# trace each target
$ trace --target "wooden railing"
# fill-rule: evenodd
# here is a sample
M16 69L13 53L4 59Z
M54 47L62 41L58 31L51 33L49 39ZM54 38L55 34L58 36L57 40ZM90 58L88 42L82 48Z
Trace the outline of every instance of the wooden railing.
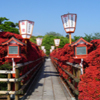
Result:
M29 83L30 83L37 72L42 64L43 64L44 60L44 57L38 59L37 60L31 61L25 63L17 64L15 67L15 72L13 71L4 70L0 70L0 74L8 74L8 78L0 78L0 82L7 82L7 91L0 91L0 94L4 94L5 95L6 93L7 97L7 100L8 100L12 99L10 97L11 94L15 95L15 100L19 100L19 96L25 93L25 90L29 87L27 87ZM15 85L15 90L13 90L15 91L11 90L11 83L12 81ZM25 67L27 67L27 71L23 73L23 71ZM11 78L11 74L15 74L15 78ZM23 82L21 82L27 78L28 76L28 80ZM31 68L29 68L30 66L31 64ZM34 65L36 66L33 66Z
M58 69L59 68L63 71L69 76L68 79L64 78L63 75L60 74L63 80L68 84L69 88L69 90L70 88L72 92L76 95L78 95L79 94L78 87L77 87L80 80L81 70L81 66L77 64L75 64L68 62L63 62L57 58L53 57L51 57L51 60L53 64L56 68L59 73L60 73ZM70 66L72 70L72 73L71 73L58 64L58 62L62 62L63 63L67 65L65 66ZM76 84L77 84L77 85L76 86Z

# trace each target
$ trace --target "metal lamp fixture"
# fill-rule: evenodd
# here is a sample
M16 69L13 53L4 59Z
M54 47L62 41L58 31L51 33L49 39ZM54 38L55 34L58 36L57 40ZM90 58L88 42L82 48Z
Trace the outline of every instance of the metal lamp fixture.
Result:
M56 51L58 51L58 47L60 44L60 39L54 39L54 43L57 49Z
M36 38L36 40L37 46L41 46L42 42L42 38Z
M30 39L32 35L34 24L34 22L33 21L25 20L21 20L20 22L19 20L19 25L20 35L25 39Z
M69 42L71 45L71 33L74 33L75 32L76 24L77 15L75 14L67 13L69 14L65 14L61 16L62 21L64 29L66 33L69 33Z

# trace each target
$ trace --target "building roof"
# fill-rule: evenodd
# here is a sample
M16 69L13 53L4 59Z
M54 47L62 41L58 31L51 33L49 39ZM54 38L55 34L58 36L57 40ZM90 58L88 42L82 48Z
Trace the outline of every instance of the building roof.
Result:
M22 46L25 45L27 45L14 37L11 38L7 41L1 44L4 45L5 45L11 42L12 41L13 41Z
M93 44L88 42L81 37L82 38L80 38L75 42L71 44L70 45L70 46L74 46L79 44L84 43L88 45L93 45Z

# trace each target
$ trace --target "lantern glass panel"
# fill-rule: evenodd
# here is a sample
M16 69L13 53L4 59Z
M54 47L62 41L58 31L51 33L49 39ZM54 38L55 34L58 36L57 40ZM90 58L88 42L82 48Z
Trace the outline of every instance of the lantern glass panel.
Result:
M69 15L69 19L70 25L69 23L70 27L75 27L75 15Z
M9 46L9 54L18 54L18 46Z
M42 42L42 38L36 38L36 42L38 46L41 46Z
M30 35L27 35L28 40L30 37Z
M26 35L22 35L23 38L26 38Z
M60 44L60 39L54 39L55 45L55 46L59 46Z
M34 23L30 21L28 21L27 24L27 34L30 34L30 36L33 28Z
M86 55L86 47L76 47L77 53L77 55Z
M27 21L24 21L20 22L20 27L21 25L20 30L21 30L21 34L26 34L26 29Z

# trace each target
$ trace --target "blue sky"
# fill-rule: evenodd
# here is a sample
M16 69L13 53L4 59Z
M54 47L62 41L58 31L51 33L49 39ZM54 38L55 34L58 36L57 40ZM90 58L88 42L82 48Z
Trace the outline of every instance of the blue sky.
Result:
M35 22L33 31L33 35L37 36L38 35L44 35L48 32L49 32L53 31L62 34L64 37L66 34L64 30L61 18L61 15L69 13L73 13L77 14L77 18L76 29L74 33L73 32L72 37L76 35L77 36L85 36L84 33L89 34L93 33L100 32L100 0L0 0L0 17L5 17L9 19L15 23L16 23L20 20L30 20Z

